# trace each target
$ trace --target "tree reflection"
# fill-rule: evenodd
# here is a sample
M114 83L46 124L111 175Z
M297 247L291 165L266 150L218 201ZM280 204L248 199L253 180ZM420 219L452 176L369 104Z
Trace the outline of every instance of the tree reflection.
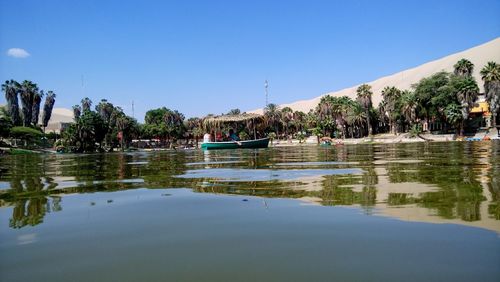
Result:
M370 214L375 210L415 208L415 212L443 220L458 220L471 223L487 220L500 220L500 142L477 143L443 143L371 145L316 147L276 148L265 150L258 150L171 152L94 154L90 155L51 155L5 156L0 159L0 181L9 183L9 189L0 191L0 205L12 206L13 214L9 224L13 229L40 224L48 213L61 210L61 199L58 195L69 193L88 193L98 191L113 191L140 188L191 188L194 192L232 194L276 198L297 198L327 206L345 205L357 205ZM360 168L364 173L351 175L334 175L307 177L295 180L235 181L212 178L180 178L187 170L219 168L284 170L316 169ZM304 164L289 166L295 162ZM307 162L317 163L308 166ZM277 165L285 162L289 165Z

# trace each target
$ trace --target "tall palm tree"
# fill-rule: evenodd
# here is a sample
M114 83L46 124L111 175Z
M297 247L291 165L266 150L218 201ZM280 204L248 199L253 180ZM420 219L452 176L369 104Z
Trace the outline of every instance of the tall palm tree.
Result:
M371 89L371 86L367 84L362 84L362 85L358 87L356 91L357 95L357 100L358 102L362 107L365 111L366 115L366 121L368 130L368 134L370 137L373 133L373 131L370 119L370 110L372 107L372 97L373 93Z
M32 113L35 94L36 93L38 92L38 88L36 84L30 81L26 80L21 83L20 94L22 106L23 125L26 126L31 126L32 122Z
M42 91L37 91L35 92L33 97L32 114L32 121L33 125L37 125L38 123L40 112L40 107L42 99L44 95L43 89Z
M460 60L454 65L454 74L461 77L471 77L474 68L474 64L468 60L464 58Z
M458 86L457 98L461 105L462 117L463 117L461 125L461 135L463 135L464 125L464 121L467 120L470 111L474 105L478 97L479 89L475 80L473 77L468 77L459 81Z
M401 91L398 89L399 88L386 86L382 91L382 97L383 97L385 113L389 120L390 128L392 133L396 134L396 117L398 105L397 105L401 95Z
M75 105L71 108L73 109L74 120L77 121L78 121L81 115L81 106L79 105Z
M88 111L90 111L91 105L92 105L92 101L87 97L85 97L85 98L81 100L82 110L83 114L84 113Z
M295 126L295 130L297 131L301 131L304 129L304 125L306 121L306 115L304 112L300 111L295 111L293 114L293 125Z
M285 107L281 110L280 115L280 121L285 131L285 135L288 135L289 133L289 128L290 124L293 120L293 110L289 107Z
M267 122L268 126L269 126L275 130L276 134L279 139L279 123L281 116L279 109L279 108L276 104L270 103L264 108L264 115L265 119Z
M367 113L363 105L362 105L358 102L354 102L349 105L347 112L346 119L346 120L351 129L351 137L354 137L354 131L359 132L355 135L361 135L363 130L362 130L364 125L367 122L369 113Z
M492 113L492 126L496 128L496 118L500 111L500 65L495 62L489 62L483 68L480 72L482 79L484 82L484 86L486 98L490 108L490 112Z
M44 129L44 132L47 126L52 114L53 107L55 103L56 94L52 91L48 91L45 101L42 118L42 125Z
M418 105L417 98L416 100L416 95L412 92L406 90L402 92L401 97L401 112L404 117L406 121L410 126L414 124L416 121L416 112Z
M10 81L6 81L2 85L2 89L5 93L5 97L8 105L8 113L10 116L14 125L20 125L21 123L21 119L19 111L18 95L20 91L20 84L16 81L11 79Z

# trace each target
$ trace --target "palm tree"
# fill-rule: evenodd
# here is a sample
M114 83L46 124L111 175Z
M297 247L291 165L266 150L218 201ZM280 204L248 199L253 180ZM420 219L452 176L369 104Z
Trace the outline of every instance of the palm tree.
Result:
M42 91L37 91L35 92L33 97L32 114L32 121L33 125L37 125L38 123L40 113L40 109L41 101L44 95L43 89Z
M373 130L371 125L370 116L370 110L372 107L372 97L373 93L371 89L371 86L367 84L362 84L362 85L358 87L356 91L357 95L357 100L358 102L366 112L366 121L368 130L368 134L370 137L373 133Z
M71 108L73 109L74 120L77 121L78 121L81 115L81 106L79 105L75 105Z
M281 115L280 114L279 108L276 104L270 103L264 108L264 115L268 125L275 130L277 137L279 137L279 123Z
M240 109L235 108L237 109L232 109L226 114L229 115L237 115L241 114L241 113Z
M5 97L8 105L8 113L10 116L14 125L19 125L21 124L21 120L19 112L18 94L20 91L20 84L16 81L11 79L10 81L6 81L2 85L2 89L5 93Z
M293 110L289 107L285 107L281 110L280 117L280 121L282 124L285 131L285 134L286 136L290 133L288 132L290 123L293 121Z
M445 115L447 122L456 128L461 124L462 124L463 119L462 110L460 106L454 103L448 105L445 109Z
M401 112L404 117L406 121L410 126L414 124L416 121L416 112L418 105L417 98L416 100L416 95L412 92L406 90L402 92L401 97Z
M495 62L489 62L483 68L480 72L482 79L484 82L484 86L486 98L490 108L490 112L492 113L492 126L496 128L496 118L500 111L500 65Z
M295 130L298 131L303 131L305 122L306 122L306 115L304 112L300 111L295 111L293 114L293 125L295 126Z
M82 110L83 114L84 113L88 111L90 111L91 105L92 105L92 101L87 97L85 97L85 98L81 100Z
M458 85L458 89L457 96L458 100L461 104L462 118L463 116L461 127L461 135L463 135L464 125L464 121L467 120L470 111L474 105L478 97L479 89L476 82L474 78L468 77L459 81Z
M35 95L38 91L38 88L36 84L30 81L26 80L22 82L20 90L20 94L22 106L23 120L23 125L26 126L31 126L32 120L32 115L34 99Z
M43 112L42 121L42 125L44 129L44 132L47 126L52 114L53 107L55 103L56 94L52 91L48 91L45 101Z
M460 60L454 65L454 74L461 77L471 77L473 72L474 64L468 60L464 58Z
M346 120L351 129L351 137L354 137L354 131L359 132L355 135L359 136L364 133L358 134L362 131L363 125L367 123L369 113L367 113L363 105L362 105L358 102L354 102L349 105L347 112L346 119Z
M401 95L401 91L395 87L391 87L387 86L382 90L382 98L383 96L385 115L388 117L390 126L391 133L397 134L396 133L396 120L397 116L398 100L399 100Z
M184 115L180 113L176 110L172 111L167 109L163 117L164 122L166 126L167 136L168 134L168 139L169 141L173 134L178 136L181 132L183 127L184 119Z

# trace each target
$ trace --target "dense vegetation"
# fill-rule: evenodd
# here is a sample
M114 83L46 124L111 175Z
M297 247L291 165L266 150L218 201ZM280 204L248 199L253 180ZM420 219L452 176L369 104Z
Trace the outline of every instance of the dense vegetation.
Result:
M471 109L475 106L479 93L479 86L472 75L474 68L473 63L466 59L462 59L455 64L453 73L439 72L422 79L407 90L402 90L392 86L385 87L380 93L383 99L375 109L372 100L373 92L370 85L364 84L357 88L356 98L326 96L322 97L317 107L306 113L286 107L281 109L275 104L268 104L264 110L264 123L252 125L259 136L269 136L275 138L291 138L304 139L308 134L341 138L358 138L375 134L389 132L395 134L405 132L416 135L423 131L464 134ZM111 151L115 148L127 148L133 139L153 139L163 146L172 146L179 139L193 139L197 141L203 133L212 130L204 126L203 118L192 117L186 120L182 113L165 107L149 110L145 116L145 123L141 124L124 113L122 109L103 99L92 109L92 101L88 98L84 98L79 105L73 106L74 122L63 130L62 137L56 145L65 150L80 152ZM20 126L38 129L41 98L46 97L40 125L45 128L50 118L56 95L50 90L46 94L38 89L37 85L29 81L18 82L11 80L2 85L8 104L6 110L0 111L1 137L21 138L31 142L41 136L20 134L18 129L12 130ZM490 62L479 71L484 84L486 102L490 105L492 126L496 126L496 121L500 111L500 65L494 62ZM253 135L248 125L230 125L240 136L243 141ZM232 109L226 115L236 115L242 112L238 109ZM21 108L18 102L18 95L21 100Z
M14 139L21 139L26 146L40 143L43 136L41 126L44 132L52 114L52 110L55 103L56 94L51 90L46 93L42 90L33 82L26 80L21 83L14 80L7 80L2 86L2 90L5 94L7 106L0 111L0 137L4 138L9 137ZM45 102L43 108L42 119L39 121L40 112L40 108L43 97L45 97ZM21 101L21 106L19 106L19 98Z

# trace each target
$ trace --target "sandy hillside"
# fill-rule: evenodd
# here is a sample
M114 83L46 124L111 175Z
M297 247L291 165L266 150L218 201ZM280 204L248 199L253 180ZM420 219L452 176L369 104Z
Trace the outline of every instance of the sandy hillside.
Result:
M480 91L483 92L483 83L479 73L481 68L489 61L500 62L500 37L470 49L447 56L395 74L383 77L367 83L372 86L373 92L373 103L376 107L382 99L381 94L382 89L386 86L394 86L402 90L409 89L411 85L417 82L421 79L443 70L451 72L455 63L463 58L470 60L475 66L473 74L480 87ZM347 96L352 98L356 97L356 90L359 85L337 91L326 93L318 97L308 100L302 100L291 103L279 105L280 108L289 107L295 110L299 110L307 113L311 109L316 107L322 97L326 95L337 96ZM262 108L248 112L262 113Z
M73 111L65 108L54 108L52 112L51 118L46 129L46 132L50 132L54 131L58 132L61 127L61 123L66 123L73 122ZM42 114L43 111L41 111L41 115ZM41 116L40 117L40 122L41 120Z

